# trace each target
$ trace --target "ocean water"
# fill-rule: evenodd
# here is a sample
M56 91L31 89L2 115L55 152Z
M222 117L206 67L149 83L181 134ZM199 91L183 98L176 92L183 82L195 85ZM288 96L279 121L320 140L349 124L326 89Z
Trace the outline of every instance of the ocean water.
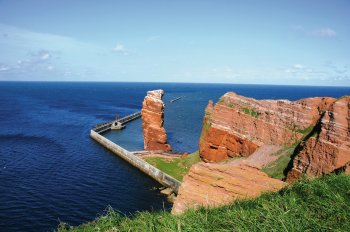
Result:
M90 221L103 212L109 206L127 215L144 210L167 210L171 207L155 188L160 185L89 138L89 131L95 124L112 120L118 115L123 116L140 110L144 96L148 90L161 88L165 90L165 127L168 133L169 142L175 151L184 152L192 152L196 150L201 128L204 111L209 99L216 101L226 92L233 91L243 95L260 99L277 99L281 98L294 100L306 97L319 96L339 97L350 94L350 87L311 87L289 86L247 85L151 83L78 83L56 82L0 82L0 231L53 231L60 221L75 225ZM126 125L126 129L121 131L108 132L104 135L130 150L141 150L143 146L141 120L136 120ZM170 104L169 100L181 96L180 100Z

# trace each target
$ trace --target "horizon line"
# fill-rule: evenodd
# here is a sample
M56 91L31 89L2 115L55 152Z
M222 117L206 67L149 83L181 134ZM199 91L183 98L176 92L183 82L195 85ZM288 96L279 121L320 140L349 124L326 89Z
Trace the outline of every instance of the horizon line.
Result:
M58 83L144 83L142 84L147 83L153 84L151 83L164 84L206 84L227 85L251 85L272 86L295 86L316 87L333 87L350 88L350 85L345 86L333 85L322 85L302 84L272 84L250 83L231 83L217 82L219 83L211 82L175 82L169 81L171 82L163 81L165 82L147 81L97 81L91 80L93 81L84 81L74 80L70 81L66 80L65 81L55 80L0 80L0 82L31 82Z

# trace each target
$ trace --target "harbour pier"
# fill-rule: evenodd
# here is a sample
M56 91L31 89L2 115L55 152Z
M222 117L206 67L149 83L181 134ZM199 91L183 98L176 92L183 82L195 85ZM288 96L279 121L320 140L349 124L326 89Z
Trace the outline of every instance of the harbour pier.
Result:
M129 151L120 146L103 136L103 133L114 128L111 127L115 126L115 127L119 125L123 126L127 123L131 121L141 117L141 112L137 112L127 116L120 119L109 122L98 124L90 131L90 137L106 148L138 169L154 179L164 186L172 189L177 195L181 182L150 164L145 161L141 158Z

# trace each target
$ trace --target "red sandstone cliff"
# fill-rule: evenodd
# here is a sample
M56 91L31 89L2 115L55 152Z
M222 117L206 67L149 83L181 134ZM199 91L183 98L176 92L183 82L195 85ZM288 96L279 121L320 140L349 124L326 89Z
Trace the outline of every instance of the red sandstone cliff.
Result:
M164 104L162 100L162 95L163 97L164 91L162 90L155 90L151 91L147 91L147 95L144 99L143 104L142 111L141 111L143 123L142 125L143 129L144 141L144 150L156 150L171 151L171 146L167 142L167 137L166 132L163 126L164 108Z
M256 197L265 191L277 191L287 183L271 178L259 169L279 158L272 155L278 150L292 145L297 146L292 157L293 166L289 171L287 181L294 181L302 175L313 176L318 176L341 169L350 174L350 97L347 96L337 100L333 98L307 98L296 101L280 100L257 100L241 96L231 92L225 94L214 107L211 100L206 108L201 137L199 143L199 150L202 160L210 163L201 162L192 166L189 173L184 179L171 213L181 213L186 209L201 206L217 206L229 203L238 198ZM230 157L242 157L238 159L216 163L211 163L224 160Z
M350 156L350 97L346 96L336 101L330 106L328 110L324 112L319 122L316 126L314 132L306 141L302 142L296 156L293 161L293 168L288 174L287 181L293 181L305 174L308 176L320 176L334 171L335 170L343 168L345 172L349 172Z
M290 145L300 140L308 130L314 126L324 111L328 109L335 99L331 98L309 98L296 101L280 100L257 100L241 96L232 92L225 94L214 107L210 101L205 112L205 116L199 147L201 157L205 162L218 161L232 157L250 156L258 147L265 144L282 145Z
M349 130L350 104L350 97L346 96L339 99L318 97L302 99L297 101L279 100L257 100L241 96L231 92L225 94L214 107L211 101L207 106L199 147L201 157L204 161L211 162L223 160L231 157L250 156L259 146L270 144L284 146L300 143L294 155L293 168L289 173L288 180L292 181L304 174L311 176L319 176L345 167L350 161L350 134Z

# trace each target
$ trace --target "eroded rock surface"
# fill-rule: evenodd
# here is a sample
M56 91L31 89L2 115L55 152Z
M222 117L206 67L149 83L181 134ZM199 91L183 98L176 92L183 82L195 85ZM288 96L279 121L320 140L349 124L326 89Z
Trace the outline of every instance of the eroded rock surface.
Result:
M287 180L292 182L304 174L314 177L320 176L334 171L335 170L343 168L347 174L349 172L350 154L350 97L346 96L336 101L330 106L328 110L324 112L319 123L316 126L315 130L305 142L302 142L296 155L293 161L293 168L288 174Z
M271 178L252 163L249 160L240 160L236 160L226 163L207 163L201 162L194 165L190 169L189 174L185 176L177 197L172 208L172 214L178 214L183 212L189 208L196 208L200 206L209 207L215 207L227 204L237 199L258 197L262 192L271 191L277 191L286 185L283 181Z
M144 98L142 110L142 118L143 122L142 127L143 127L144 143L144 150L150 150L171 151L171 146L167 142L167 137L166 132L163 126L164 110L164 104L162 100L162 95L163 97L164 91L162 90L147 91L147 96Z
M273 145L290 145L302 139L305 134L309 132L319 119L322 113L327 110L336 99L332 98L319 98L321 97L302 99L297 101L279 100L258 100L241 96L232 92L225 94L215 106L210 101L206 109L202 132L199 144L200 155L203 160L209 162L224 160L230 157L237 157L248 156L254 152L258 147L268 144Z
M188 208L195 208L199 206L206 206L213 207L227 204L237 199L256 197L266 191L276 191L287 184L282 181L271 178L260 169L266 165L273 162L279 157L274 155L280 149L296 146L292 158L293 167L289 171L287 180L292 182L304 174L308 176L318 176L340 170L350 174L350 97L344 97L340 99L318 97L302 99L297 101L279 100L257 100L241 96L231 92L225 94L215 106L210 101L206 109L201 137L199 143L199 152L203 162L198 163L191 167L189 174L185 176L172 210L175 214L183 212ZM221 161L231 157L241 157L232 161Z

